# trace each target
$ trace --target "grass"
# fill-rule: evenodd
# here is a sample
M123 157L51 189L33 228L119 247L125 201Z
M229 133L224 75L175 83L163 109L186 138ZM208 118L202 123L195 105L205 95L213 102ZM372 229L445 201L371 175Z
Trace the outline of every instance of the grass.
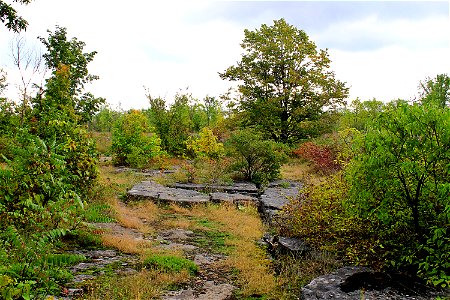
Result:
M153 254L144 259L143 263L144 267L170 273L178 273L184 271L188 272L191 275L196 275L199 270L197 265L192 261L179 256L163 254Z
M290 158L288 162L281 167L281 178L289 180L293 180L309 184L316 185L322 182L327 178L323 176L318 174L310 163L298 158Z
M82 297L87 300L109 299L122 300L128 300L133 299L138 300L151 299L155 299L162 295L163 291L187 282L189 280L190 276L187 271L183 271L176 273L171 272L169 273L151 269L144 269L136 273L125 276L114 275L101 277L99 280L92 282L86 287L87 291L86 295Z

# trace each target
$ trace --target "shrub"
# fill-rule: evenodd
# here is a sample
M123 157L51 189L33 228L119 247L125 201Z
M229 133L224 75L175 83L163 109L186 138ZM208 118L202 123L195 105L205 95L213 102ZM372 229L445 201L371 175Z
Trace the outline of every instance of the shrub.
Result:
M259 185L267 183L279 177L281 165L287 158L284 146L269 140L263 140L259 134L250 129L244 129L234 134L229 140L229 148L231 156L234 158L234 162L231 167L241 175L243 179L251 181Z
M293 151L293 155L294 154L307 160L313 163L317 171L318 171L324 174L329 174L334 172L340 169L341 167L337 160L337 151L330 146L322 145L318 145L313 142L305 142L297 149Z
M385 267L392 266L417 271L431 282L449 286L449 254L447 246L448 239L444 232L449 232L450 216L450 182L450 108L431 103L409 105L405 102L399 101L389 105L384 113L370 124L365 135L357 140L356 156L349 169L348 179L351 183L350 196L347 205L350 212L366 220L374 240L378 245L373 251Z
M198 138L192 139L194 138L190 137L187 142L187 149L193 152L194 157L202 158L204 157L212 159L217 159L224 154L224 147L222 143L218 142L216 137L211 129L205 127L201 129Z
M155 158L162 154L160 147L161 142L157 135L151 132L147 119L144 114L139 111L131 110L131 111L123 115L115 122L112 137L112 143L113 161L115 165L122 165L141 168L147 166L150 162L150 160Z

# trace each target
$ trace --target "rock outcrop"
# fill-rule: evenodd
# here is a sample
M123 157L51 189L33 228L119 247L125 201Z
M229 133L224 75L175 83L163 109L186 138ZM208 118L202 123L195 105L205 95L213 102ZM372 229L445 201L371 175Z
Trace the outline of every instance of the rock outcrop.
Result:
M302 300L309 300L336 299L346 300L363 299L410 300L430 300L439 297L446 297L450 296L443 291L435 290L427 287L416 280L399 274L391 274L376 272L369 268L363 267L345 267L339 269L333 273L321 276L313 280L302 289Z

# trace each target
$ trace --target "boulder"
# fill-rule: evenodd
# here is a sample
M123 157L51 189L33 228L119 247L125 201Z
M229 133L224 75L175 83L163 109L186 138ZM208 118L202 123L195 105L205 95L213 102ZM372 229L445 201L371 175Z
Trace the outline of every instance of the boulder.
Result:
M370 299L405 300L409 299L422 300L429 300L448 296L448 292L436 290L425 286L416 279L400 274L391 274L378 272L366 267L352 267L341 268L333 273L321 276L313 280L302 289L302 299L306 300L337 299L347 300L360 299Z

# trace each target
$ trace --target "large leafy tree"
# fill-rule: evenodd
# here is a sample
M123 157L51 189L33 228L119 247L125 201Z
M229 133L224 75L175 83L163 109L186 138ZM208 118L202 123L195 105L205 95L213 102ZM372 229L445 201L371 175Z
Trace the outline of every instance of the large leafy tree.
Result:
M255 125L270 138L282 142L294 142L309 135L306 128L321 116L325 108L332 107L342 102L348 93L348 89L343 82L336 79L334 74L330 69L330 60L326 50L318 50L315 43L311 41L306 33L287 23L284 19L274 21L273 26L262 25L261 28L253 31L245 30L245 37L241 45L244 51L240 62L228 68L224 73L220 73L221 78L240 82L239 89L242 96L240 100L241 109L245 112L246 119L249 125Z
M48 38L39 37L41 41L45 46L47 51L43 56L47 66L52 70L54 78L56 74L66 67L67 81L69 85L67 90L68 94L65 98L70 103L63 103L73 106L77 115L81 118L81 122L86 122L90 120L94 114L100 110L101 106L106 100L102 98L96 98L90 92L84 93L85 84L89 84L100 77L90 74L87 66L94 58L97 52L84 52L85 43L79 40L75 37L69 40L67 36L67 30L63 27L56 26L55 32L48 30L49 35Z
M0 21L5 24L5 25L8 29L13 31L15 32L19 32L22 30L26 30L28 23L27 21L17 14L17 12L11 5L4 2L5 1L0 1ZM33 1L31 0L16 0L13 2L18 2L22 4L28 4Z

